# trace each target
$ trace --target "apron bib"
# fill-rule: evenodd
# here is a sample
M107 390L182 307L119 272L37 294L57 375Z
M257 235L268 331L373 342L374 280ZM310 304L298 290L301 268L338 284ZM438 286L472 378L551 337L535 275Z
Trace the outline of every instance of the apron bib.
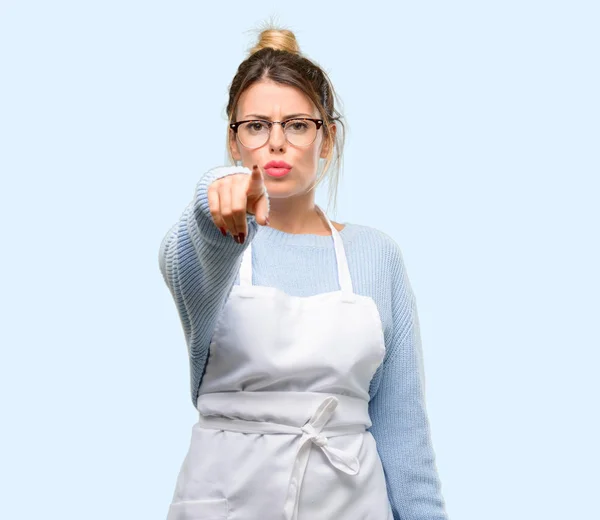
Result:
M354 294L342 238L321 209L316 208L331 229L337 262L339 290L307 297L291 296L276 288L252 285L252 245L245 250L240 268L240 285L234 285L215 328L197 402L199 421L193 425L190 445L180 470L166 520L393 520L383 469L374 438L367 430L371 425L368 409L370 382L386 351L380 315L373 299Z

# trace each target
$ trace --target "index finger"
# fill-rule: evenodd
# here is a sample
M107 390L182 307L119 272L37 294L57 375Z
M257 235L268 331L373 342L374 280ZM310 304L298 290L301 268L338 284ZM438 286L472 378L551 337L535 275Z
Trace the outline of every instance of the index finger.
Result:
M257 196L262 195L264 188L264 180L262 172L258 165L254 164L252 170L251 179L248 188L248 195Z
M246 182L234 182L231 189L231 193L233 216L237 233L239 234L243 234L244 238L248 236L247 225L247 220L246 209L247 205Z

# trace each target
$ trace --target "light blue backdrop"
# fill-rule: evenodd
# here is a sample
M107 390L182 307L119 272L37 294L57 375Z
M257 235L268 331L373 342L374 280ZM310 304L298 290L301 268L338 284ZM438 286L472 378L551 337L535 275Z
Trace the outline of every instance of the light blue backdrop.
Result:
M295 32L303 52L327 69L340 96L349 130L337 219L381 228L400 243L418 302L426 367L428 409L443 492L452 520L598 519L599 467L599 240L599 3L578 1L428 2L302 2L298 3L169 1L0 1L0 147L2 252L1 407L0 517L9 519L164 519L196 414L190 399L186 345L174 304L159 272L157 256L160 241L191 199L198 177L225 160L227 87L262 23L272 17Z

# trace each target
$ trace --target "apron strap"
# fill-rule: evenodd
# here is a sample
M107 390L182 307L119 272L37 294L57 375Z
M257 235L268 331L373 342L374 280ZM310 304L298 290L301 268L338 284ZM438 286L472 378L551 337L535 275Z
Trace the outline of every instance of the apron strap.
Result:
M343 241L337 229L333 225L323 210L319 206L315 206L328 225L332 233L333 238L337 264L338 282L343 293L349 295L353 295L353 288Z
M246 287L252 286L252 244L250 243L245 250L243 254L242 262L240 268L240 285Z

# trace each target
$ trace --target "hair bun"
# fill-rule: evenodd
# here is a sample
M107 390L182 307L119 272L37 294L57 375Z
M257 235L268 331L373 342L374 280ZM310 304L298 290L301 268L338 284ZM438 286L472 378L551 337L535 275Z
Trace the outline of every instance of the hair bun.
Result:
M295 54L300 54L300 49L294 33L292 31L285 29L265 29L260 34L258 43L250 50L250 54L266 48L285 51Z

